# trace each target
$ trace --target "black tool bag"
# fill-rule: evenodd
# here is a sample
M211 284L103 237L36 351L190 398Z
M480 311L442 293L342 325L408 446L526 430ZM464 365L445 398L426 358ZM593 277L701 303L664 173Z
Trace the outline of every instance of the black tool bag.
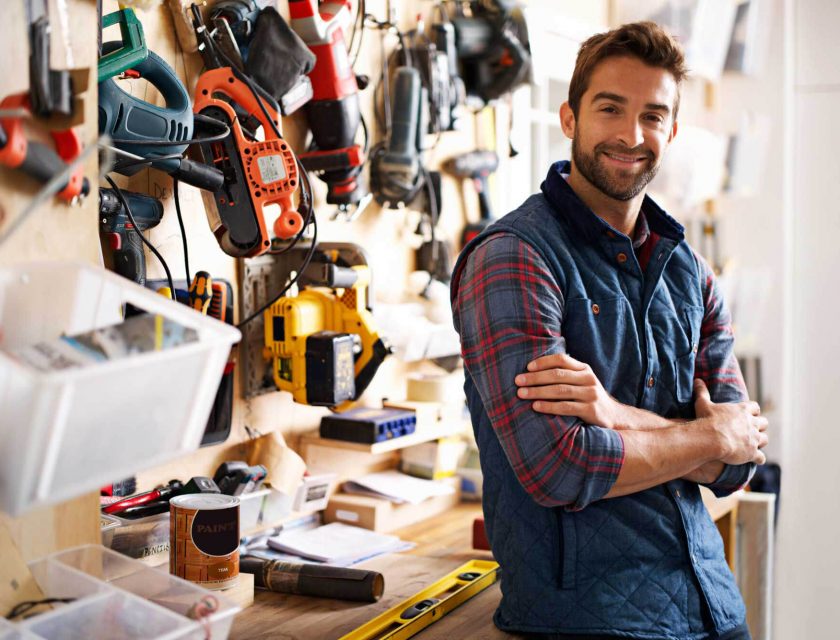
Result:
M246 73L257 81L259 85L271 94L279 101L296 85L300 77L309 73L314 67L316 58L303 41L294 32L274 8L268 7L261 11L256 23L255 33L249 45L249 53L245 66Z

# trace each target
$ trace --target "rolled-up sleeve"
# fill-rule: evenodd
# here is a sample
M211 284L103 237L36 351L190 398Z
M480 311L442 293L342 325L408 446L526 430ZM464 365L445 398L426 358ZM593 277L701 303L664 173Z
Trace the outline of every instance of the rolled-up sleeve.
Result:
M734 352L734 336L731 324L731 315L724 301L714 272L702 256L695 253L703 284L704 314L695 366L695 377L702 379L708 387L712 401L716 403L743 402L748 400L748 394L738 362ZM754 474L756 466L753 462L740 465L725 465L721 473L715 481L706 485L720 498L746 486Z
M569 510L579 510L606 495L615 482L624 460L624 444L619 432L586 423L575 417L552 416L536 412L529 401L518 398L515 376L526 371L527 364L539 356L566 352L561 329L563 313L563 293L545 262L537 251L512 233L496 233L475 247L453 278L453 316L460 336L465 367L479 392L485 410L510 464L522 487L539 504L548 507L562 506Z

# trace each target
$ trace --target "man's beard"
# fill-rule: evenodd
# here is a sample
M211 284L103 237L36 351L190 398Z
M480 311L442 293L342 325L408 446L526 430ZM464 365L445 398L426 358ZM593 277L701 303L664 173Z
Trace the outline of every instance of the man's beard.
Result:
M625 148L620 149L610 148L605 145L596 145L594 152L590 155L581 150L576 143L578 139L572 138L572 157L574 161L575 168L595 187L610 198L621 201L626 201L635 197L647 186L657 173L659 168L659 163L653 163L651 154L647 152L629 150ZM646 170L635 176L629 185L624 181L620 182L614 179L610 174L597 160L598 153L613 151L617 154L638 156L643 154L647 156L648 166Z

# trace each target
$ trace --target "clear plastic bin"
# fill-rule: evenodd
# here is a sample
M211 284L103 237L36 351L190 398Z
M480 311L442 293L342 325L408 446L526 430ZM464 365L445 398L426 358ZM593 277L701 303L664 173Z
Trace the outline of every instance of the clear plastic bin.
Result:
M268 487L249 493L240 495L240 531L242 535L251 534L270 527L275 526L291 513L293 498L277 490Z
M27 508L63 501L150 467L159 465L198 448L231 347L241 336L238 330L159 295L104 269L73 263L50 262L0 269L0 346L7 348L22 347L119 323L124 302L196 330L199 338L197 342L84 367L46 373L22 364L0 351L0 497L0 509L16 515Z
M75 598L71 603L55 605L53 609L16 624L2 623L0 627L0 640L30 640L45 639L80 640L153 639L160 640L203 639L207 637L220 640L227 638L235 615L241 609L216 593L96 545L88 545L57 553L29 564L30 569L46 597ZM199 619L195 608L209 597L217 604L215 611Z

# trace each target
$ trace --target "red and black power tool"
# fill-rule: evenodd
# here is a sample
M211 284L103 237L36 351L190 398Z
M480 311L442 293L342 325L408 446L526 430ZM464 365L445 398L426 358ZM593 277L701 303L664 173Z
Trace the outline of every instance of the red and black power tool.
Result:
M290 26L316 56L316 63L309 75L313 88L313 98L304 107L313 140L312 150L300 155L305 168L316 173L328 186L327 202L345 210L358 206L367 195L367 189L360 181L360 173L365 160L363 148L354 142L361 119L358 92L359 86L348 56L344 32L352 20L349 0L296 0L289 0Z
M49 182L54 176L60 173L81 153L82 145L78 136L73 129L49 132L55 146L55 150L39 142L28 140L24 132L23 121L21 117L0 118L0 164L23 172L43 183ZM84 167L80 165L70 175L67 181L59 192L58 197L68 202L74 202L86 196L90 189L89 182L84 176ZM15 110L30 111L30 94L22 93L8 96L0 102L0 110Z
M204 72L198 79L193 111L223 122L231 128L231 135L219 141L198 143L193 146L203 162L222 171L224 184L205 199L208 219L221 248L233 257L251 257L261 255L270 249L271 243L264 216L264 206L278 203L282 212L273 225L274 235L282 239L292 238L303 228L303 219L294 206L292 197L299 184L298 168L295 156L289 144L274 133L275 129L266 117L255 95L237 71L228 66ZM265 139L259 142L241 126L235 108L260 122ZM263 100L263 109L276 124L280 116L270 101ZM201 122L196 122L197 137L212 134L210 130L203 132Z

